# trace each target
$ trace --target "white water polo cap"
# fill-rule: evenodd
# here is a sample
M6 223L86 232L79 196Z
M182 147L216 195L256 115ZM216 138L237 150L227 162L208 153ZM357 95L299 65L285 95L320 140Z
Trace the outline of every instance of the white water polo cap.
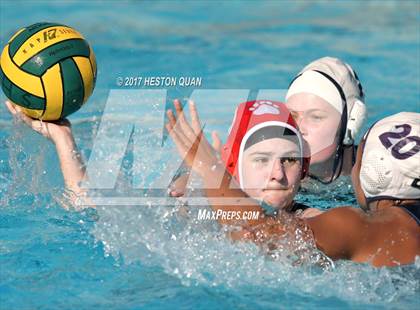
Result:
M420 113L402 112L383 119L373 125L366 135L362 158L360 173L360 179L361 187L368 201L383 199L420 199Z
M343 144L348 145L353 144L356 136L363 124L366 118L366 108L364 102L364 94L362 86L354 70L347 64L336 58L328 57L323 57L308 64L295 78L290 85L286 96L286 100L295 94L300 93L308 93L313 94L323 99L329 103L342 115L346 108L347 116L347 121L345 133L343 139Z

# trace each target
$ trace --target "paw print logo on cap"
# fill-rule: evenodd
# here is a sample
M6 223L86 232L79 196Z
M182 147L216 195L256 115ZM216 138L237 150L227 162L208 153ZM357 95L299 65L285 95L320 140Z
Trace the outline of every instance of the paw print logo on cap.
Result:
M273 106L273 102L269 101L257 101L248 109L251 111L256 115L271 114L277 115L281 113L280 112L278 108L274 105Z

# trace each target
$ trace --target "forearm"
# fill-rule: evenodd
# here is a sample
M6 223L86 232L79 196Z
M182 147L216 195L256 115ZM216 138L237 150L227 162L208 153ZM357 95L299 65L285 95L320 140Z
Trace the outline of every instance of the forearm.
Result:
M62 173L64 178L65 186L69 189L72 194L70 198L73 202L83 191L80 187L80 182L85 178L85 169L72 134L71 128L71 124L67 119L63 119L52 122L45 122L31 118L24 113L20 107L6 100L5 105L12 115L21 120L30 128L39 134L50 140L54 143L60 163Z
M60 135L60 137L53 140L55 144L60 163L61 169L63 175L65 186L70 190L76 194L79 194L83 192L80 186L80 182L84 180L85 176L85 167L71 132Z

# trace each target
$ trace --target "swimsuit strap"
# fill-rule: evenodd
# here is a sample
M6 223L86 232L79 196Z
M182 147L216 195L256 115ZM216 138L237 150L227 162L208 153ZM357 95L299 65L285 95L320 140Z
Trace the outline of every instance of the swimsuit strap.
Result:
M419 226L420 224L420 202L417 202L417 203L406 205L401 205L397 207L403 208L415 221L416 221Z

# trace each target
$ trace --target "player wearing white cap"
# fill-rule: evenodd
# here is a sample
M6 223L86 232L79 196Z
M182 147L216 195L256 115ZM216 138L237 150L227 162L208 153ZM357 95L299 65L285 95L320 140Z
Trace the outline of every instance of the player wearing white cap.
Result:
M306 66L293 80L290 85L286 97L286 104L294 117L304 138L307 142L311 150L311 161L308 176L323 183L330 183L341 175L349 175L354 162L355 152L354 141L358 132L362 126L366 117L366 111L362 86L354 70L347 64L338 59L330 57L325 57L314 61ZM182 196L188 179L187 175L177 175L171 183L170 196ZM217 140L217 144L222 143Z
M354 70L347 64L336 58L326 57L314 61L306 66L293 80L290 85L286 97L287 106L294 116L304 138L308 143L311 149L311 159L309 176L324 183L330 183L341 175L349 175L353 164L355 151L354 144L356 136L366 117L366 110L364 102L364 93L360 82Z
M352 171L352 178L357 200L363 210L350 207L345 207L332 209L316 217L305 219L305 222L311 230L319 249L333 259L348 259L358 262L368 262L376 266L392 266L413 263L416 256L420 255L420 113L413 113L403 112L392 116L385 118L373 125L362 141L357 153L356 162ZM274 224L264 224L259 228L252 230L252 235L270 237L282 230L288 230L280 223Z
M373 125L364 138L363 150L359 153L363 153L362 158L358 161L362 163L355 167L353 177L357 198L362 208L366 210L375 209L384 205L394 205L404 209L420 225L420 120L420 113L402 112L386 118ZM357 171L360 176L357 178Z

